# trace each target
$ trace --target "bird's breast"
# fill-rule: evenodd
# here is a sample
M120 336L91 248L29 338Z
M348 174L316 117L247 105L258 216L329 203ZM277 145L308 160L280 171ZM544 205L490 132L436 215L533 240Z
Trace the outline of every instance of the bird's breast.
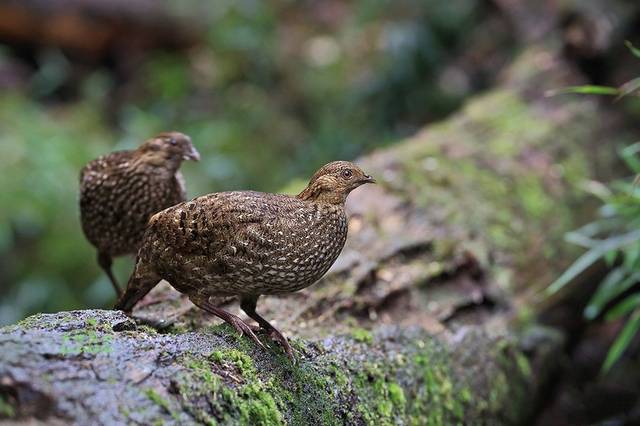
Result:
M276 226L274 231L267 237L269 249L262 253L257 252L251 265L255 273L249 281L264 284L263 294L275 294L296 291L312 284L324 275L337 258L345 243L347 234L347 221L343 213L330 211L317 213L300 215L295 223L291 223L281 229Z

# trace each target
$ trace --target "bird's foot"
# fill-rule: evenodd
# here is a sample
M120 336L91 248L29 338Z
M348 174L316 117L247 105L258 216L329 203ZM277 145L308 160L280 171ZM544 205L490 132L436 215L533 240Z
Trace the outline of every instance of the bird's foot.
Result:
M249 325L245 323L242 319L209 302L208 298L190 297L190 299L195 305L220 318L235 328L239 332L241 336L244 334L251 338L257 345L266 350L266 347L258 338Z
M250 326L247 324L240 318L232 314L228 314L228 318L224 318L225 322L226 322L232 326L239 332L241 336L244 334L251 338L257 345L266 350L266 348L256 335Z
M293 355L293 350L287 339L275 328L268 329L270 330L265 330L271 339L280 344L291 361L295 363L294 353Z
M279 331L272 326L268 328L257 325L248 325L254 333L266 334L272 340L281 345L289 358L295 363L295 359L293 354L293 350L288 341Z

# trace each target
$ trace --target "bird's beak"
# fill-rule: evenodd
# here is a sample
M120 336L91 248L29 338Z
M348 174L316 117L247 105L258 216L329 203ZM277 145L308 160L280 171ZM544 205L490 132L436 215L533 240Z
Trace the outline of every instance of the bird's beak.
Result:
M365 175L363 179L360 180L360 183L363 184L370 183L375 184L376 182L376 181L373 177L369 175Z
M182 156L184 160L188 160L199 161L200 159L200 155L198 151L191 144L190 151Z

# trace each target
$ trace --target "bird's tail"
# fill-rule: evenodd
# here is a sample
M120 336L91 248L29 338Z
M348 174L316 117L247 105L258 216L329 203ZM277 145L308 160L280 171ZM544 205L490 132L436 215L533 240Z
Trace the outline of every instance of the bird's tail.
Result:
M126 290L122 296L118 300L114 308L129 313L140 299L141 300L150 290L156 286L161 279L152 269L148 263L138 254L136 261L135 269L128 282Z

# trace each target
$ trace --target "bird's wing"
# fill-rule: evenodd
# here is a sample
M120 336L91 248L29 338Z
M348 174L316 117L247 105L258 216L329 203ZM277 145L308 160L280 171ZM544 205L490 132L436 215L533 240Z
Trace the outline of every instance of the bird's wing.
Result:
M131 151L117 151L110 154L98 157L97 159L91 161L81 169L80 176L80 185L81 195L86 190L97 186L101 186L116 169L131 160Z
M283 232L283 224L290 222L296 213L295 207L272 198L267 194L244 192L228 192L207 195L173 207L153 216L150 222L150 229L156 238L162 238L166 246L185 256L206 256L211 259L216 259L221 262L246 259L257 261L279 249L282 244Z

